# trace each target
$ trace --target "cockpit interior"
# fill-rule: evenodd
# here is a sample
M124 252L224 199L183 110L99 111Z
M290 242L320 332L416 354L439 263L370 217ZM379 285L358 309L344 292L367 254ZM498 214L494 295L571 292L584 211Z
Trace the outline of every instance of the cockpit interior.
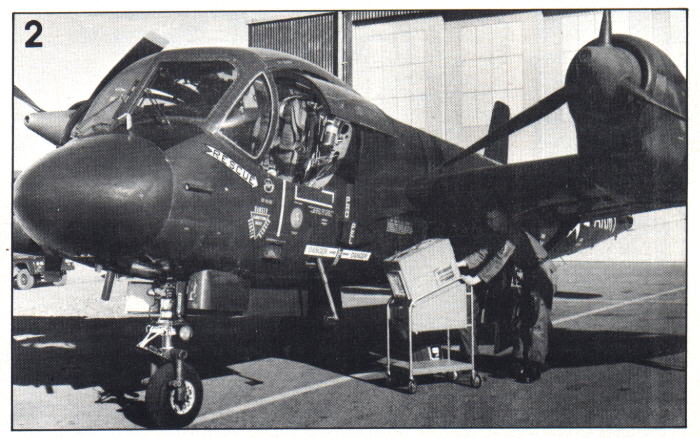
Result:
M352 128L350 123L333 116L329 113L321 95L308 81L301 77L279 75L274 79L280 101L278 112L279 121L277 132L261 164L268 173L286 180L318 188L324 187L332 177L340 161L346 155L352 135Z

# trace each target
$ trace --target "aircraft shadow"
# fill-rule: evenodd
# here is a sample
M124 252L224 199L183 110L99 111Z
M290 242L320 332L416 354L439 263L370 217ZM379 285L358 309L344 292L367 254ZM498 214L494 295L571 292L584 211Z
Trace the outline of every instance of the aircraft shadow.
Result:
M142 338L148 319L143 317L126 318L42 317L18 316L13 318L12 331L12 385L44 387L48 395L52 394L54 385L68 385L76 389L100 387L95 403L116 403L129 421L139 426L148 426L143 400L138 400L136 392L143 389L141 379L148 376L152 355L135 347ZM308 337L309 326L298 319L272 318L253 318L241 319L201 317L189 318L196 337L187 347L190 354L188 361L196 368L202 379L234 374L227 366L266 357L292 357L296 360L320 364L320 361L309 360L304 356L306 348L315 345ZM297 339L309 339L296 344ZM256 380L255 384L265 383Z
M94 403L116 403L128 420L139 426L147 426L144 403L137 398L136 391L144 389L140 380L148 375L151 355L136 348L135 344L142 339L147 318L119 318L49 317L18 316L13 318L12 333L12 385L44 387L49 395L54 385L69 385L76 389L91 387L101 388ZM269 357L285 358L344 374L381 369L376 363L377 354L385 354L385 306L374 306L364 308L346 309L343 323L329 324L302 318L253 318L193 317L189 320L196 336L187 348L190 354L188 359L203 379L235 374L229 367L234 364ZM658 363L653 359L686 351L686 336L635 332L618 332L603 330L575 330L554 328L548 362L551 369L619 363L634 363L666 370L682 370ZM477 357L477 369L496 378L505 377L506 358L487 355ZM248 376L243 376L251 386L266 383Z
M68 385L76 389L99 387L95 403L115 403L129 420L138 426L148 426L143 400L139 400L136 392L144 388L141 380L148 375L153 356L135 347L143 337L145 325L150 321L147 317L114 318L53 317L15 316L12 325L12 385L44 387L47 394L52 394L54 385ZM349 372L366 367L367 363L360 364L361 356L370 357L366 345L355 341L344 342L348 339L361 340L365 338L361 320L353 320L353 326L348 329L339 325L314 322L307 318L291 317L267 317L234 318L223 316L193 316L187 318L196 335L187 347L189 353L188 362L194 366L202 379L237 374L228 367L234 364L270 357L284 358L339 372ZM248 376L242 376L252 386L266 383ZM356 346L346 350L347 345Z
M686 352L687 348L687 338L683 335L662 334L639 332L626 332L603 330L593 330L589 331L555 328L552 332L548 362L550 367L557 368L574 367L621 363L632 363L662 369L670 370L685 371L685 369L671 367L656 363L653 359Z

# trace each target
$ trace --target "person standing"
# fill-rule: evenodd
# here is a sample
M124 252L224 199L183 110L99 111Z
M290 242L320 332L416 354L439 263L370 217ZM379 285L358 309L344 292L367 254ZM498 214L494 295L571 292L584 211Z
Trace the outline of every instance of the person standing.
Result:
M555 287L552 275L551 263L545 262L547 253L540 243L531 235L517 226L513 226L501 210L492 209L487 212L486 221L487 227L496 234L498 244L480 249L458 262L458 267L479 268L475 276L465 276L465 282L473 287L483 282L489 284L506 270L511 271L514 267L521 272L522 293L518 299L517 336L513 346L514 368L514 376L519 382L529 383L538 379L543 371L548 350L550 322L550 314Z

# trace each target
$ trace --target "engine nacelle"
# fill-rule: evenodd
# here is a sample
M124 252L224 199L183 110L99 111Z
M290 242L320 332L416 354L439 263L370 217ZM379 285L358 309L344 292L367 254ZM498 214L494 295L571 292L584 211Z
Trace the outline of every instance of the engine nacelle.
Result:
M629 91L630 86L638 87L658 102L682 114L687 114L687 85L684 77L666 54L654 45L642 39L626 35L612 35L612 45L600 45L597 40L590 42L577 53L569 66L566 77L566 87L569 92L569 108L576 125L580 155L613 154L621 152L641 152L657 159L672 159L677 166L687 155L687 123L660 108L639 99Z
M569 109L576 126L579 155L589 163L591 179L599 185L619 194L638 196L643 193L656 200L674 202L685 197L687 184L687 121L675 114L687 115L687 89L686 80L668 56L656 46L642 39L626 35L613 35L609 45L601 44L598 39L590 42L577 53L569 66L566 77ZM667 198L672 192L674 200L658 198Z

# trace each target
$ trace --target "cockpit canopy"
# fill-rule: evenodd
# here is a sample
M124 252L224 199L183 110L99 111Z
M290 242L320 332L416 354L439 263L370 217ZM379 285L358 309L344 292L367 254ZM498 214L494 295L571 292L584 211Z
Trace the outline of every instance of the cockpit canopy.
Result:
M188 49L159 53L136 62L115 76L96 96L80 122L72 129L72 137L84 137L111 132L128 131L148 139L160 147L166 149L204 132L215 136L259 163L271 175L316 187L323 187L336 171L350 144L353 129L351 123L334 115L318 83L327 83L339 90L340 86L314 74L296 69L268 71L263 60L252 51L244 49Z

